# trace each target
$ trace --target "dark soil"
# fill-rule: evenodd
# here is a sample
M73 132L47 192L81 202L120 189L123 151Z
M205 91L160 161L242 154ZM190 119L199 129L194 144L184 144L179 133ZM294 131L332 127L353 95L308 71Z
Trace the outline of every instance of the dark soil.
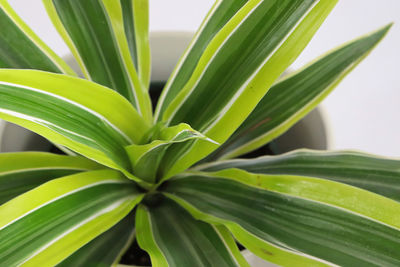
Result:
M141 249L138 245L137 241L135 240L123 256L120 261L121 264L131 265L142 266L151 266L151 263L150 258L147 252Z

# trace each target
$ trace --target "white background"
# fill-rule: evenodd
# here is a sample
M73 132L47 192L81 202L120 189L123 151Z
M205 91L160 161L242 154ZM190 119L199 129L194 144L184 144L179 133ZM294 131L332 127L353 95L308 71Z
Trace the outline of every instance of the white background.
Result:
M390 22L396 22L386 38L365 61L342 82L339 86L323 103L330 126L332 140L331 149L356 149L389 156L400 157L400 11L400 0L340 0L337 6L306 50L292 67L297 68L335 46L380 27ZM168 31L173 30L194 31L198 26L213 2L209 0L150 0L151 8L151 31ZM60 55L68 54L68 50L53 28L45 13L40 0L9 0L19 13L37 33L42 38Z

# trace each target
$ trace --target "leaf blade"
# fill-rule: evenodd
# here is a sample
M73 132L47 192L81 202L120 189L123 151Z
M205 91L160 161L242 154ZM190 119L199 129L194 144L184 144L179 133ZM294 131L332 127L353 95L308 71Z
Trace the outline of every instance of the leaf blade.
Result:
M354 265L396 265L400 260L396 252L400 246L399 237L399 228L392 227L378 219L373 219L361 213L356 213L349 209L326 202L317 201L311 198L274 191L278 184L271 191L251 182L236 182L226 173L220 175L195 173L181 176L169 182L166 189L168 196L173 198L188 209L197 218L212 223L221 223L228 227L239 241L249 245L253 252L265 259L282 265L282 261L291 259L295 260L294 256L307 257L304 259L316 261L322 264ZM400 208L399 204L389 199L382 198L377 195L364 191L365 194L389 203L396 209ZM287 259L278 256L271 248L277 249L281 252L289 253L293 256ZM250 235L254 236L270 245L252 243ZM385 206L375 204L376 208ZM263 247L268 252L262 253ZM356 201L355 202L362 205L362 201ZM247 236L247 240L240 239Z
M212 7L193 38L187 49L182 56L170 77L161 94L159 102L157 104L155 115L155 120L159 122L166 108L184 86L184 85L189 79L203 51L218 32L234 15L246 2L245 0L237 0L233 1L219 0Z
M44 136L54 143L60 144L112 168L129 169L129 163L123 147L134 142L139 142L149 127L126 100L115 92L94 83L84 80L62 75L30 70L8 70L2 69L0 73L0 92L2 96L0 103L1 117L6 120L19 124ZM110 113L108 109L111 105L115 112ZM36 102L42 103L39 107Z
M283 7L280 1L269 1L263 2L251 1L237 14L238 18L233 21L215 40L223 41L228 34L249 12L253 11L256 17L262 20L269 19L274 23L274 19L281 19L286 16L278 16L273 7L275 3L284 11L292 15L291 20L285 20L285 24L280 30L280 38L268 46L263 53L255 53L250 49L254 56L259 58L252 63L252 68L236 79L242 79L249 74L246 80L236 84L236 90L229 91L232 98L221 102L216 105L222 109L208 109L210 98L215 104L216 100L213 96L217 90L213 93L209 92L216 86L207 86L208 91L192 90L191 86L197 82L195 73L192 77L192 80L186 84L187 89L180 92L181 99L194 95L191 101L180 102L180 97L175 98L176 105L172 104L168 107L172 112L163 114L165 119L171 118L175 111L181 112L176 108L183 102L182 108L183 112L178 119L173 116L172 124L177 120L183 120L216 142L223 143L235 131L251 112L273 83L303 50L338 1L322 1L315 1L300 2L290 1L286 2L287 6ZM218 146L198 142L194 142L190 148L184 147L179 152L184 155L177 159L173 154L164 175L167 178L189 167L215 150ZM196 123L184 115L198 114L205 106L209 112L202 112L200 116L195 116ZM230 37L229 41L235 43L239 37L244 37L238 33L248 32L247 28L241 25L241 32L234 32L240 35L236 38ZM192 102L201 94L207 100L199 101L195 106ZM213 44L209 44L212 48L210 53L205 53L205 62L216 48ZM268 28L264 30L270 34L275 33L276 28ZM264 16L267 11L273 12L274 16ZM267 42L266 36L254 30L258 34ZM239 54L239 58L244 56L240 50L234 50ZM208 122L203 124L199 121L204 117ZM249 26L254 23L249 15ZM216 110L217 114L210 114ZM249 71L254 71L250 76ZM220 65L225 61L221 60ZM184 110L183 105L187 105ZM223 44L227 46L228 42ZM237 74L237 71L231 73ZM197 88L197 84L193 88Z
M21 153L4 153L0 154L0 205L23 193L32 189L50 180L75 173L98 169L102 167L91 161L81 157L62 156L48 153L34 152L23 152Z
M125 36L121 6L119 1L99 0L91 0L82 2L77 1L42 0L54 25L70 48L87 78L117 91L131 102L138 111L141 114L149 121L151 117L151 106L149 97L139 80L131 58L127 40Z
M127 245L130 244L135 235L134 226L134 213L133 211L114 226L84 246L57 265L58 267L81 266L96 266L101 267L112 266L117 262L118 262Z
M0 251L0 258L5 265L22 264L26 266L55 265L84 245L111 227L128 214L131 210L142 197L141 193L135 185L115 171L109 170L101 170L68 176L51 181L0 206L0 233L2 240Z
M283 133L307 114L329 94L372 50L384 37L392 25L388 25L372 33L359 38L336 49L298 71L285 78L273 86L258 104L249 116L228 140L214 153L214 157L218 155L223 158L233 158L256 149L266 144Z
M277 156L267 156L249 160L233 160L223 161L213 164L207 164L198 167L199 170L214 172L224 169L233 168L238 168L253 173L276 175L295 175L321 178L343 183L370 191L395 200L400 202L398 185L400 181L399 161L394 159L382 158L373 155L352 151L338 151L322 152L304 149Z
M0 33L0 67L3 68L30 69L37 69L59 73L64 73L69 75L76 76L73 70L58 56L39 38L17 14L12 8L6 0L0 2L0 21L2 26L2 30Z
M131 161L134 174L142 179L152 183L158 182L159 169L165 159L165 155L168 150L179 144L186 143L198 139L213 142L200 133L194 130L187 124L181 122L181 124L171 127L160 126L160 128L156 127L155 128L151 138L150 137L151 142L143 145L135 145L135 144L125 147L128 155Z
M138 64L137 71L139 74L140 79L145 86L148 87L150 83L151 63L151 56L149 42L149 0L141 0L139 1L133 1L132 11L134 15L133 21L135 29L135 39L137 51L138 59L137 58Z
M208 266L212 265L219 266L238 266L238 264L233 256L229 253L229 249L220 236L217 229L205 223L193 219L189 213L171 200L163 197L162 204L158 207L139 206L137 215L140 219L137 222L139 245L149 253L154 266ZM153 245L148 245L150 239ZM147 231L140 231L144 227ZM157 248L154 252L155 246Z

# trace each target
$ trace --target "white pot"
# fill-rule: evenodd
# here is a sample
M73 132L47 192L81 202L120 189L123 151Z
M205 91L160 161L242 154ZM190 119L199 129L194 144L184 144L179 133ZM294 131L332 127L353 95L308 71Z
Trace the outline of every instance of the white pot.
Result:
M187 32L155 32L150 35L152 54L152 82L166 81L179 58L191 40L193 33ZM316 109L286 133L276 140L281 153L300 148L327 149L327 135L320 111ZM41 137L31 132L13 124L0 121L0 151L3 152L32 150L47 151L51 148L51 144ZM258 267L277 266L265 262L246 250L243 253L251 266ZM65 60L73 66L75 70L79 69L71 56Z

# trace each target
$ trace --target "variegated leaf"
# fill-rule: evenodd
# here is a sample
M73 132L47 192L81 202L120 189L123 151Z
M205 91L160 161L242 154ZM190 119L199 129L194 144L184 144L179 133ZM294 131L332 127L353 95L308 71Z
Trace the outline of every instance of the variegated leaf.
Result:
M81 266L96 267L104 267L115 266L119 262L122 255L128 248L128 247L132 242L135 236L135 211L133 211L114 226L102 234L91 241L57 265L57 267L77 267Z
M253 173L276 175L295 175L322 178L343 183L364 189L398 201L400 201L400 160L390 159L353 151L332 151L328 152L324 151L300 150L277 156L266 156L253 159L241 159L222 161L203 165L196 167L202 171L213 172L224 169L235 168L244 170Z
M337 49L318 59L304 68L289 75L274 85L258 104L257 106L240 127L214 154L209 160L217 157L226 158L233 158L256 149L266 144L282 134L316 107L340 82L348 74L363 60L387 33L391 25L389 25L372 33L362 37Z
M86 171L98 169L103 167L94 162L81 157L62 156L49 153L35 152L22 152L18 153L0 153L0 205L23 193L24 193L44 183L59 177Z
M113 89L117 91L131 102L142 116L149 122L151 118L151 103L145 87L140 81L130 54L128 42L125 35L125 31L123 13L120 1L108 0L88 0L84 1L76 0L42 0L55 27L61 35L81 67L85 77L95 82Z
M155 183L159 174L159 165L162 164L165 154L168 149L172 148L178 144L188 142L188 141L200 139L209 142L213 142L200 133L192 129L189 125L183 123L176 126L168 127L161 126L160 128L156 126L151 138L152 142L142 145L135 145L135 144L125 147L133 167L133 173L138 177L151 183Z
M17 124L42 135L53 142L64 146L104 165L130 172L130 163L124 147L131 144L139 142L149 128L147 124L139 115L126 99L111 90L92 82L64 75L28 70L8 70L2 69L0 73L0 118ZM114 112L109 112L111 108Z
M72 69L58 56L32 31L16 13L9 4L7 0L0 0L0 23L1 27L0 36L0 68L31 69L35 69L59 73L63 73L71 75L76 75Z
M42 185L0 206L0 262L5 266L52 266L59 263L80 248L110 228L126 216L141 199L142 194L136 185L114 170L102 170L83 173L56 179Z
M215 173L190 173L177 177L169 182L164 188L168 196L186 208L198 219L215 224L223 224L230 230L238 241L260 257L283 266L320 266L324 265L355 266L397 266L400 262L400 256L398 252L400 248L400 203L370 192L336 182L316 178L296 176L272 176L248 173L232 169Z
M185 266L201 267L216 266L249 266L239 251L231 235L222 227L216 227L200 221L195 220L190 214L177 204L161 195L155 195L153 199L147 201L148 205L139 205L136 217L137 237L139 245L150 254L153 267L166 266L176 267Z
M120 0L123 16L125 33L128 43L132 59L138 74L139 78L145 87L148 87L150 82L151 63L148 30L149 32L149 4L148 0Z
M246 4L247 0L216 0L194 37L189 46L184 53L175 68L163 90L157 105L155 116L155 120L160 120L164 112L168 106L184 87L184 86L191 76L198 62L204 51L213 38L221 29L236 13L236 12Z
M167 108L163 115L163 120L172 125L182 122L188 123L192 127L218 143L223 143L241 124L256 106L275 81L303 50L338 1L334 0L298 0L273 1L251 0L244 5L214 37L205 50L188 82ZM185 169L206 156L219 146L198 141L191 144L185 144L171 151L163 173L163 177L169 177Z

